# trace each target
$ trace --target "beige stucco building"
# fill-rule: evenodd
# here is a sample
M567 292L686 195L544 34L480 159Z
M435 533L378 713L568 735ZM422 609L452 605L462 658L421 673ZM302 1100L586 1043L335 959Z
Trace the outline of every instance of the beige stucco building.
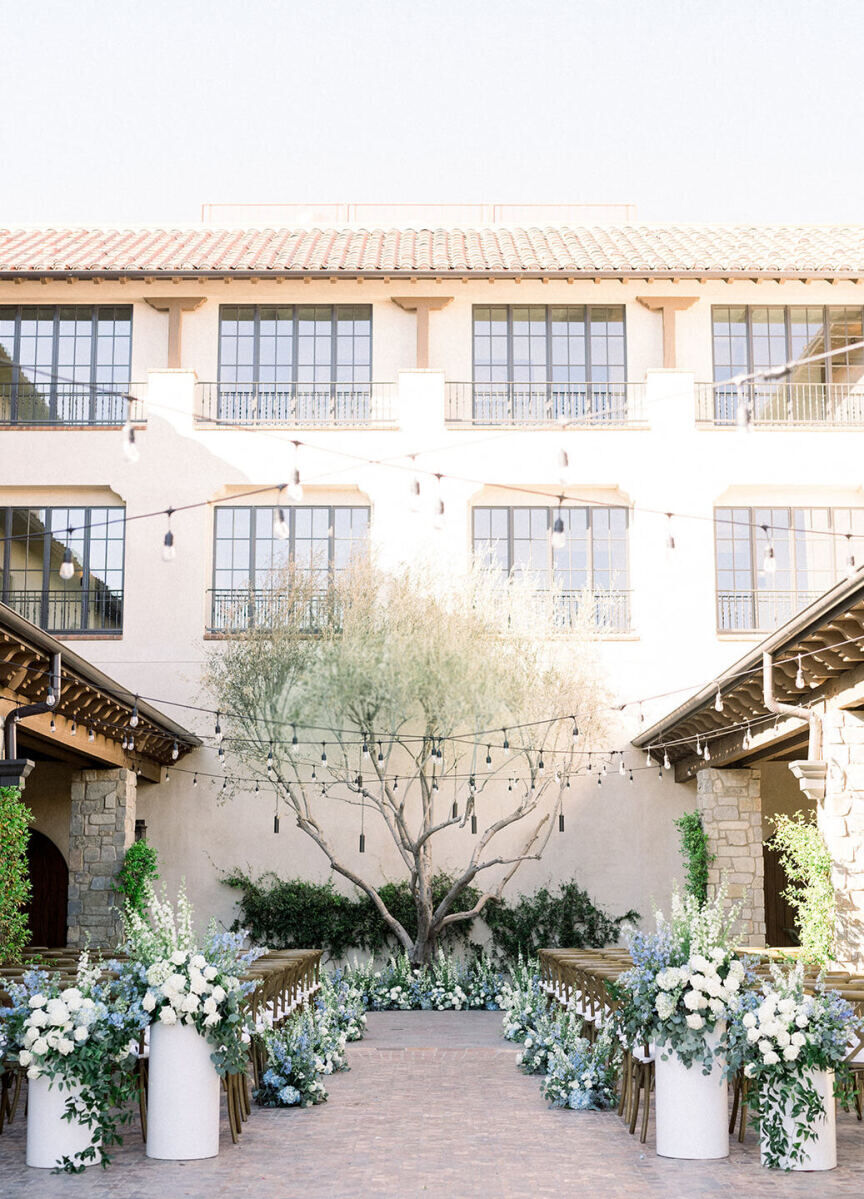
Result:
M749 650L864 561L864 507L860 447L864 429L864 354L859 347L864 311L864 228L567 226L423 229L413 228L0 230L0 600L202 741L137 776L140 752L121 748L137 819L144 821L170 884L184 876L200 908L227 920L233 902L218 873L236 866L323 878L327 861L287 820L274 837L272 804L239 785L223 803L211 714L200 681L202 661L229 629L237 601L284 551L335 567L367 536L385 564L432 552L462 570L479 544L494 542L503 570L526 563L562 588L561 635L566 636L568 593L596 595L600 660L620 709L609 713L608 776L574 779L566 830L553 838L543 862L525 864L512 890L573 876L613 912L664 902L680 868L673 818L698 803L696 776L663 768L663 725L652 740L654 763L631 744L689 693ZM43 763L27 783L37 826L68 859L72 784L61 766ZM802 798L795 778L772 767L729 783L752 828ZM722 380L818 353L827 346L843 353L738 391ZM279 546L273 537L273 508L296 466L304 485ZM70 743L75 712L61 706L40 750ZM398 870L383 836L368 835L367 859L385 876ZM566 548L552 553L547 542L563 494ZM762 875L755 875L751 935L763 935ZM726 768L702 759L702 790ZM176 555L162 560L168 508ZM14 686L6 674L0 713L13 706ZM345 854L356 857L356 829L345 825ZM421 481L419 512L409 502L414 470ZM131 427L139 460L126 456Z

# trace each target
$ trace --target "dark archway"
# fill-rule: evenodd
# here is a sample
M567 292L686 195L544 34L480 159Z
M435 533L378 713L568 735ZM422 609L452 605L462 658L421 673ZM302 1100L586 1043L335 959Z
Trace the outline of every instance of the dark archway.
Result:
M30 940L33 945L53 948L66 946L67 940L68 868L61 852L53 842L43 834L31 829L27 858L32 891L27 911L30 933Z

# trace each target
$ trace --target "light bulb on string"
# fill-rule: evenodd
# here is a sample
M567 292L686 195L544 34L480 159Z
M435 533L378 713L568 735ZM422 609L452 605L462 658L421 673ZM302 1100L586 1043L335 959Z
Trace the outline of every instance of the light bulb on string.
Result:
M49 725L50 732L53 734L56 733L56 723L52 714Z
M295 752L298 745L298 740L296 732L296 726L292 725L292 738L291 743L290 752Z
M134 426L129 421L123 426L122 435L122 448L125 459L133 464L139 462L140 454L136 442L136 432Z
M410 485L409 496L409 507L411 511L415 513L419 511L421 506L421 485L419 476L415 474L412 478ZM416 464L416 455L409 455L412 465Z
M667 511L666 515L667 519L666 542L666 549L669 554L673 553L676 547L672 524L672 513Z
M598 786L602 786L602 776L603 775L598 772L597 779L597 784Z
M435 510L433 520L433 526L436 530L440 530L444 527L445 521L445 509L441 486L442 478L441 474L436 474L436 493Z
M575 744L578 741L579 731L577 723L574 716L571 736L572 740Z
M703 754L703 758L705 761L709 761L711 757L709 744L707 739L704 746Z
M569 483L570 473L570 467L569 456L563 445L559 450L557 458L557 473L560 483L565 484Z
M847 551L845 569L846 577L852 577L856 572L856 563L852 545L852 533L846 533Z
M129 719L129 726L134 729L139 725L138 701L138 697L135 695L132 712Z
M398 776L395 776L392 788L393 791L397 791L399 787Z
M223 738L223 734L220 722L220 714L218 711L215 716L214 733L214 740L217 745L221 745Z
M135 750L135 746L134 737L130 735L128 742L128 748L130 752Z
M804 689L806 685L806 681L803 673L802 664L802 657L799 653L797 657L797 670L795 678L795 687L800 690Z
M326 765L327 761L326 746L326 742L322 742L322 751L320 760L322 764Z
M315 765L314 767L314 763L311 770L311 781L317 781L317 775Z
M302 502L303 496L303 490L300 478L299 464L299 456L300 442L294 441L292 443L294 448L293 459L293 465L291 473L291 481L287 488L289 497L293 503L297 504Z
M773 542L769 535L769 530L768 525L762 525L761 527L767 542L763 555L762 566L763 572L769 575L776 575L777 563Z
M564 815L563 810L559 812L558 825L559 832L563 833L565 828L564 821Z
M174 740L171 751L171 760L176 761L179 757L179 747L178 742Z
M198 784L198 780L197 773L196 771L193 775L192 786L197 788Z
M697 734L695 746L695 752L697 756L701 756L702 748L700 738L698 734Z
M95 740L95 735L92 727L88 727L87 732L87 736L88 742L93 743Z
M510 745L506 729L502 729L503 738L502 749L507 752L510 748Z
M433 768L432 782L431 787L432 791L437 792L439 788L438 782Z
M273 517L273 536L279 540L287 540L290 535L290 529L284 509L280 503L274 508ZM285 485L283 484L279 486L279 498L281 502L281 496Z
M164 535L162 550L162 560L166 562L174 561L176 552L173 532L170 526L173 509L169 508L166 512L168 523L168 527Z
M545 763L541 755L538 760L537 766L538 774L542 776L545 772Z
M377 761L379 765L384 763L384 758L382 744L379 740L378 747Z
M749 399L740 383L736 385L737 402L736 407L736 426L739 432L745 433L749 432L752 426L752 414Z
M53 685L49 682L47 689L45 702L47 707L53 708L56 703L57 698L53 688Z
M170 781L170 773L168 768L167 767L165 768L164 781L166 783Z
M220 794L224 794L227 789L227 778L223 780L222 786L220 790Z
M646 767L650 767L653 763L652 754L651 756L650 750L646 750L646 761L645 763Z
M64 552L63 557L58 572L60 578L65 581L71 580L74 576L75 571L71 548L67 546ZM67 534L72 535L73 531L70 527Z
M671 769L671 763L667 752L664 748L663 769L667 770Z
M126 734L124 733L121 742L121 750L126 751L128 747L128 742Z
M752 741L751 731L749 722L748 721L745 731L742 744L744 749L748 749L751 747Z
M623 753L622 753L620 757L619 764L619 775L624 777L626 773L626 770Z
M487 745L487 753L485 761L487 766L492 764L491 751L491 746Z
M74 716L70 726L69 732L71 737L75 737L77 734L77 720Z
M226 765L225 760L225 756L224 749L220 745L217 752L219 766L224 770Z
M633 771L634 770L630 769L628 779L629 783L633 783L634 781L634 776Z
M721 714L724 710L724 704L720 688L718 684L714 704L714 710Z
M364 759L368 759L370 755L369 754L369 748L368 744L365 739L362 744L362 755Z
M556 516L552 526L550 540L551 546L553 550L561 550L565 548L566 544L566 534L562 510L564 496L560 496Z

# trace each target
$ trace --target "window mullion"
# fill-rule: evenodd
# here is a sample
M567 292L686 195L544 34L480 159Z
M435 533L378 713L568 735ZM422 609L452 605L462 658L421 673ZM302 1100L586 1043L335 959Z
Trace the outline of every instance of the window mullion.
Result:
M337 305L331 305L330 336L330 384L329 388L330 394L330 420L335 423L336 416L336 387L337 365ZM353 345L352 347L352 359L353 357Z
M40 622L43 628L48 628L48 616L50 581L50 546L53 534L53 518L54 510L46 507L43 534L43 573L41 589L41 599L40 606L41 618ZM28 534L29 532L29 516L28 518ZM25 544L29 547L29 539Z
M82 554L81 609L81 626L83 630L88 627L89 613L90 555L92 515L92 508L85 508L84 515ZM107 527L104 531L107 538Z
M52 327L52 344L50 388L49 413L52 419L56 420L58 404L58 391L59 385L57 377L59 370L59 306L55 306ZM38 352L38 334L37 336L37 354Z
M759 574L758 569L755 518L755 508L746 508L748 524L748 536L751 565L751 617L753 629L759 629L758 614Z
M0 579L0 595L5 603L8 598L12 536L13 532L12 515L12 507L5 507L5 514L4 527L6 532L3 548L3 556L2 579Z

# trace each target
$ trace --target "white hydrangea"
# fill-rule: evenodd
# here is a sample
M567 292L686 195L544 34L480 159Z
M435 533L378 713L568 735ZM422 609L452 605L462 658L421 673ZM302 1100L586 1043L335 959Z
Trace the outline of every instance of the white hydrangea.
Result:
M173 965L181 965L185 963L189 952L179 949L172 952L170 960Z
M655 999L655 1008L661 1020L669 1019L675 1011L676 1005L671 996L664 992L660 992Z
M155 1009L157 1001L155 994L152 991L148 990L145 994L142 1000L142 1008L147 1012L151 1012Z
M798 1057L800 1053L800 1047L796 1045L787 1045L783 1051L783 1058L787 1061L795 1061Z
M686 1023L689 1028L697 1031L703 1028L704 1024L704 1020L702 1016L697 1013L692 1013L686 1016Z
M160 1022L166 1025L175 1025L177 1022L177 1014L173 1007L166 1005L161 1010L159 1016Z
M45 1006L47 1001L45 996L38 994L30 997L28 1004L31 1009L37 1009Z
M756 1015L752 1012L747 1012L743 1017L742 1022L743 1026L748 1029L753 1029L757 1023Z

